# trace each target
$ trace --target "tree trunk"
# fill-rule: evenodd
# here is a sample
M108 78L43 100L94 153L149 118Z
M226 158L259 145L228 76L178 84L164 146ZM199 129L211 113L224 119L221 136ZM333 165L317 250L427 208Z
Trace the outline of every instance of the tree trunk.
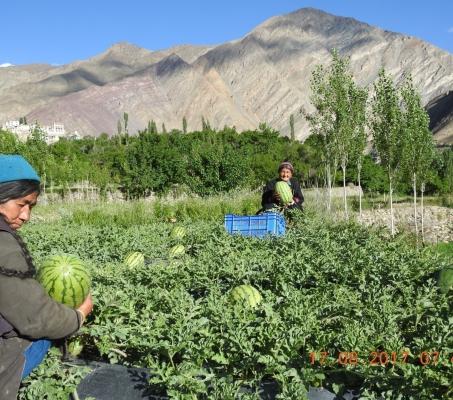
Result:
M358 170L358 179L359 197L359 212L360 220L362 217L362 196L361 179L361 167L359 163Z
M393 201L393 193L392 180L390 176L389 178L389 198L390 202L391 220L391 235L394 236L395 234L394 220Z
M326 174L328 190L328 199L327 208L330 213L331 210L331 205L332 187L331 174L330 169L330 165L327 165L326 168Z
M345 217L347 220L348 216L347 202L346 189L346 167L345 162L342 162L342 166L341 166L343 174L343 189L344 207Z
M421 228L422 240L423 244L425 242L424 233L424 206L423 202L424 196L425 184L424 181L421 185Z
M414 220L416 237L417 245L418 247L418 231L417 212L417 203L416 199L417 195L416 186L416 173L414 173L413 176L413 190L414 210Z
M43 194L46 194L46 183L47 179L45 171L43 174Z

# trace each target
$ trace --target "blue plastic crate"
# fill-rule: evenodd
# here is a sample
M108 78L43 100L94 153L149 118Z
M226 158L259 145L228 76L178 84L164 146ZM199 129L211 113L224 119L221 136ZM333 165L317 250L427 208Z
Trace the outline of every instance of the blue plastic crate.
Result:
M259 215L247 216L242 216L231 214L225 215L224 222L225 228L229 234L240 234L246 236L263 237L267 235L271 235L280 236L285 234L285 219L280 213L269 212L271 213L264 213Z

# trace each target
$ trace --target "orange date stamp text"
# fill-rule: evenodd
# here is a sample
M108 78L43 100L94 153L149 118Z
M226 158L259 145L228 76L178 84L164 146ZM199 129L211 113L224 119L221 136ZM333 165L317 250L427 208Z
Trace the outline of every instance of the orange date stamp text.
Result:
M330 354L325 351L309 352L309 363L312 365L323 365L332 364L340 366L352 365L389 366L397 364L405 364L409 362L422 366L435 366L441 363L444 365L449 364L453 365L453 355L442 354L438 351L423 351L419 354L412 357L408 351L388 351L372 351L367 354L360 354L355 351L341 351L336 354Z

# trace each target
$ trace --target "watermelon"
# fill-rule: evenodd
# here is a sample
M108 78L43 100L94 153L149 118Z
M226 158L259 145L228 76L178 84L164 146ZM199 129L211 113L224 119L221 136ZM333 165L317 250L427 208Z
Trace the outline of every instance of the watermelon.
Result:
M178 240L184 238L185 234L186 236L186 231L184 227L179 226L174 228L173 229L170 234L170 236L172 239L176 239Z
M126 257L123 262L123 263L131 269L134 269L138 267L143 267L144 265L144 256L142 253L138 252L130 252Z
M82 261L74 255L64 254L50 256L44 261L38 272L37 278L47 292L53 299L70 307L75 308L82 304L89 293L91 282L90 276L86 267Z
M239 302L249 307L254 308L262 301L262 297L258 290L254 287L250 285L241 285L232 289L230 293L230 297L233 302Z
M183 245L179 244L177 244L170 249L169 254L170 257L175 258L180 256L184 254L185 252L185 248Z
M72 338L69 340L68 347L68 351L71 356L75 357L79 356L82 351L84 346L80 337L76 337L78 338Z
M275 191L279 194L281 203L284 205L286 205L290 204L293 200L293 198L292 191L288 183L284 181L278 181L275 185Z
M439 288L442 293L447 294L453 287L453 267L446 267L440 271L438 277L437 284Z

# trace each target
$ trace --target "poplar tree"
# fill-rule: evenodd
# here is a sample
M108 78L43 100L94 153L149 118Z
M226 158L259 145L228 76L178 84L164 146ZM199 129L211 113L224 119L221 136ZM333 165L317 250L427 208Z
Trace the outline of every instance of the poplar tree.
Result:
M129 118L128 113L124 112L123 115L123 121L125 140L125 144L128 145L128 120Z
M317 135L321 138L322 148L322 162L324 165L328 195L327 210L331 210L332 173L336 171L338 164L338 160L336 152L335 120L332 111L333 103L329 83L326 77L328 73L322 65L318 65L313 72L310 83L311 89L311 102L315 109L314 113L305 115L310 125L311 134Z
M391 216L391 230L392 236L395 234L393 200L393 192L397 174L401 165L402 147L404 142L402 120L403 119L398 92L391 78L386 74L384 69L381 69L377 80L374 85L374 95L372 103L372 113L370 126L373 137L374 145L382 166L386 170L389 182L389 196Z
M184 116L182 120L182 129L184 134L188 133L187 132L187 120L185 116Z
M156 134L158 133L157 126L154 120L150 120L149 122L148 120L147 132L151 134Z
M126 135L128 134L128 122L129 116L128 118L128 113L124 112L123 115L124 126L124 130Z
M294 116L295 115L291 114L289 119L290 131L290 137L293 142L295 139L295 133L294 120Z
M401 94L403 101L403 123L404 133L403 160L403 165L405 174L411 180L413 193L414 217L415 231L418 239L417 196L417 188L420 187L422 196L421 205L422 239L424 241L424 229L423 194L428 172L434 157L435 149L431 133L429 129L429 117L421 102L420 94L416 90L413 84L411 77L407 77L401 90Z
M367 142L366 125L366 106L368 95L367 89L356 88L356 92L353 96L355 100L352 105L352 113L356 123L352 135L352 139L350 144L351 158L351 162L354 162L357 172L357 180L359 191L359 216L362 217L362 197L361 174L365 150Z
M323 156L329 193L328 209L331 210L331 195L332 179L339 164L343 173L343 194L345 215L348 216L346 193L346 169L354 155L354 151L359 151L353 145L355 138L361 135L365 124L365 110L367 95L367 90L357 87L349 70L349 61L345 58L341 58L335 49L332 53L332 62L328 69L318 66L313 73L311 83L312 94L311 101L315 108L315 112L307 117L310 123L311 133L322 136L323 148Z
M117 132L118 136L121 136L122 134L122 124L120 118L117 122Z
M204 116L201 117L202 127L202 131L210 131L211 129L210 123L208 119L206 118L205 120Z

